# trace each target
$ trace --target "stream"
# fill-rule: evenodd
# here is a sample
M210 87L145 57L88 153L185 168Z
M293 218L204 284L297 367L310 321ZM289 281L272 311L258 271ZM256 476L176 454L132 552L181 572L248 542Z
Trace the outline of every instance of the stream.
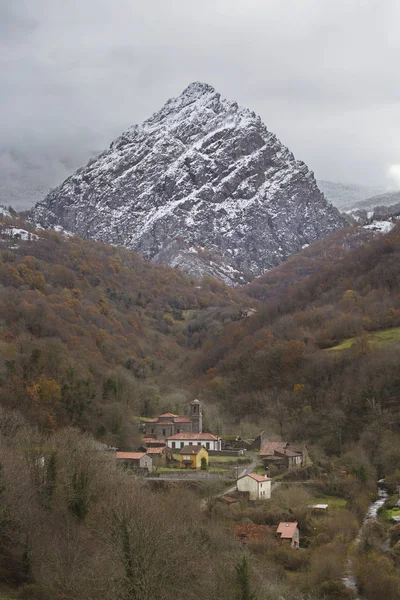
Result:
M354 543L354 548L356 548L360 541L366 525L372 521L376 520L378 511L386 501L388 497L388 492L384 489L378 486L378 499L371 504L363 521ZM347 571L342 580L347 589L352 590L356 595L356 600L362 600L358 594L357 582L353 573L352 557L349 557L347 563ZM377 484L383 484L382 479Z

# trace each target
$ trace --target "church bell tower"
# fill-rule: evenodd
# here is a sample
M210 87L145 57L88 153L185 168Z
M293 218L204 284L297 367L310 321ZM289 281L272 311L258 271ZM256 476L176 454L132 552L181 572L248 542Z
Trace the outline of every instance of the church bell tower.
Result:
M190 409L190 417L192 421L192 431L195 433L202 433L202 404L197 398L191 402Z

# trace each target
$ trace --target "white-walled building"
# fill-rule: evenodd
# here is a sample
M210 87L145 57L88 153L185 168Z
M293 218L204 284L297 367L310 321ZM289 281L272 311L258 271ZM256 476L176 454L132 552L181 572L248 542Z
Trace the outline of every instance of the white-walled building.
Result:
M253 473L251 473L240 477L237 481L237 487L238 491L243 492L248 492L250 500L265 500L271 498L271 479L267 477Z
M180 449L186 446L196 445L205 447L207 450L216 451L221 451L221 439L213 434L207 433L181 432L166 438L167 446L173 450L176 449Z

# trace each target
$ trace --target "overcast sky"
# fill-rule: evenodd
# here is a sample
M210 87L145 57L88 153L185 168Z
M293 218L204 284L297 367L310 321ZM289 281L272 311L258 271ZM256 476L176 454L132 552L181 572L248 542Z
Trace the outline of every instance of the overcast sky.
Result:
M139 123L158 109L169 97L177 95L193 80L209 82L224 96L256 111L272 131L321 178L338 181L377 184L400 183L400 115L400 0L175 0L0 0L0 148L32 154L43 154L73 164L87 158L92 150L101 150L131 124Z

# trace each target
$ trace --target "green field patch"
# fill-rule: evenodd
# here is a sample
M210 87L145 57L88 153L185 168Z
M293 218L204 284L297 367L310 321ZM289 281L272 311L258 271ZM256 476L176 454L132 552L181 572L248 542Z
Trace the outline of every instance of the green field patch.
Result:
M245 466L248 464L248 460L244 461L243 459L246 457L241 457L237 458L235 457L225 456L209 455L208 460L210 465L218 463L231 463L232 466L235 466L237 464ZM179 461L180 459L180 454L173 454L173 459Z
M394 517L400 517L400 507L393 507L393 508L385 510L384 513L383 512L385 518L391 520L393 516Z
M168 473L179 472L183 470L179 466L177 467L166 467L162 466L158 467L154 467L152 472L155 473Z
M384 330L366 334L366 339L369 344L374 347L383 347L383 346L395 343L400 343L400 327L395 327ZM337 351L346 350L352 347L356 343L362 339L359 337L353 337L342 341L340 344L324 350L329 352L333 351Z
M346 499L337 496L321 495L317 495L313 496L311 501L310 504L314 505L319 504L328 504L328 510L342 510L346 509L346 505L347 503Z

